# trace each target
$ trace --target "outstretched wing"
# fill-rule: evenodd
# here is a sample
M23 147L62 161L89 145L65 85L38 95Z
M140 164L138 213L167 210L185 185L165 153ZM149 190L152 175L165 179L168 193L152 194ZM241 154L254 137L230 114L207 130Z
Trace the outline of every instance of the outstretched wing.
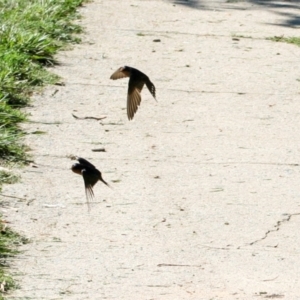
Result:
M144 81L133 77L131 77L129 81L128 91L127 102L127 112L128 118L129 120L133 119L134 115L136 112L141 102L141 92L143 88L144 85Z
M130 74L127 70L126 72L124 67L121 67L113 73L110 78L111 79L115 80L118 79L124 78L126 77L130 77Z

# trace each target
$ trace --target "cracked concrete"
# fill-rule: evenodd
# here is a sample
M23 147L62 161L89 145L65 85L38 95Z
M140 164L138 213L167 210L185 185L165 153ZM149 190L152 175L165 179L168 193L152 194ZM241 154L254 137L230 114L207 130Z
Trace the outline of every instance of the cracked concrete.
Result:
M294 16L300 11L298 2L258 1L229 2L215 1L96 0L82 7L82 23L86 30L83 43L57 56L62 64L52 70L62 77L65 86L48 87L43 93L35 96L33 107L27 108L34 123L24 125L29 132L40 130L48 133L43 135L28 134L25 141L32 149L34 164L22 170L22 183L4 187L3 193L10 196L10 206L1 212L13 227L32 240L13 263L21 287L10 295L9 299L209 299L252 299L269 298L300 299L299 225L300 183L299 162L299 84L300 72L298 47L265 39L272 36L297 36L298 31ZM109 81L110 74L125 63L146 72L156 86L158 103L145 89L142 103L133 121L129 122L126 115L126 100L127 80ZM70 172L70 155L81 155L98 167L113 189L99 184L94 189L96 197L89 214L86 206L82 178ZM81 118L91 117L107 119L75 119L72 114ZM92 152L98 148L106 151Z
M283 223L288 222L290 221L293 216L295 216L300 215L300 213L296 213L292 214L286 214L285 213L286 217L279 221L277 221L276 225L273 226L274 229L270 229L266 231L265 235L261 238L254 241L248 244L251 245L251 246L264 240L272 233L280 230L280 227ZM279 245L277 245L273 247L275 247L275 248Z

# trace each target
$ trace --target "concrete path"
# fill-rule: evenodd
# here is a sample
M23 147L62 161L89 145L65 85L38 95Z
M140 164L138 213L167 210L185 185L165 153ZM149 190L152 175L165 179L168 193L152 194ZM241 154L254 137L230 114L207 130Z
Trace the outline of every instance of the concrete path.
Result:
M34 163L22 170L22 183L4 187L3 194L21 198L10 200L10 206L2 212L15 229L32 240L22 248L23 253L14 260L14 269L21 287L10 295L9 299L64 300L99 299L158 299L300 299L300 187L299 156L300 134L300 52L295 45L273 42L265 38L277 36L299 36L299 4L295 1L226 1L95 0L82 8L82 24L86 30L83 43L59 55L60 65L52 70L62 77L65 86L51 86L34 98L33 107L28 108L33 123L24 126L28 132L45 131L43 135L29 134L25 142L31 147ZM158 103L144 88L140 107L132 122L127 120L126 107L127 79L112 81L108 77L121 65L133 66L146 73L156 86ZM113 189L99 183L94 188L96 199L88 214L82 178L70 171L73 155L83 156L97 166ZM72 114L81 117L108 117L101 121L90 119L81 120L73 118ZM103 147L106 152L92 152Z

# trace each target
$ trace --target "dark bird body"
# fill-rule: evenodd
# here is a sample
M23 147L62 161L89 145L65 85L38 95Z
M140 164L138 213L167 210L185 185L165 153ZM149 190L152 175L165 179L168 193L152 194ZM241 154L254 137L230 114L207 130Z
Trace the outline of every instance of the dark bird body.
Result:
M101 172L93 165L85 159L78 157L77 159L79 163L77 163L73 164L71 168L73 172L83 176L85 188L85 191L88 205L89 207L89 201L93 199L94 197L93 187L99 180L101 181L109 187L108 183L103 180Z
M129 120L133 119L134 115L136 112L141 102L141 92L145 83L150 92L156 101L156 90L154 84L150 80L148 76L140 71L131 67L125 66L121 67L112 74L110 78L114 80L129 77L128 91L127 100L127 114Z

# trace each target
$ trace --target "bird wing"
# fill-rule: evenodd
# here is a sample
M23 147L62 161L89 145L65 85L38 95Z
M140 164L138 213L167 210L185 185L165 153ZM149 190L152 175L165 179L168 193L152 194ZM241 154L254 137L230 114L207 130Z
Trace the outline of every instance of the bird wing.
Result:
M88 207L90 211L90 202L94 197L93 187L96 183L97 182L99 177L98 177L97 173L92 170L91 170L87 168L81 170L81 172L84 180L85 190L87 201Z
M113 73L110 78L111 79L115 80L118 79L124 78L126 77L130 77L130 73L129 72L124 70L124 67L121 67Z
M91 186L90 186L85 189L85 190L87 202L88 209L90 212L90 205L91 199L92 201L94 197L94 193L93 190Z
M137 80L132 77L131 77L129 81L128 93L127 100L127 111L128 119L131 120L136 112L141 102L141 92L144 85L144 82L141 80Z
M92 169L96 169L96 167L88 161L86 159L79 157L77 159L80 164L84 166L86 166Z
M89 187L89 186L93 187L97 182L99 179L99 177L98 172L94 172L94 170L93 169L83 168L81 172L84 180L85 188ZM97 171L96 169L95 171Z

